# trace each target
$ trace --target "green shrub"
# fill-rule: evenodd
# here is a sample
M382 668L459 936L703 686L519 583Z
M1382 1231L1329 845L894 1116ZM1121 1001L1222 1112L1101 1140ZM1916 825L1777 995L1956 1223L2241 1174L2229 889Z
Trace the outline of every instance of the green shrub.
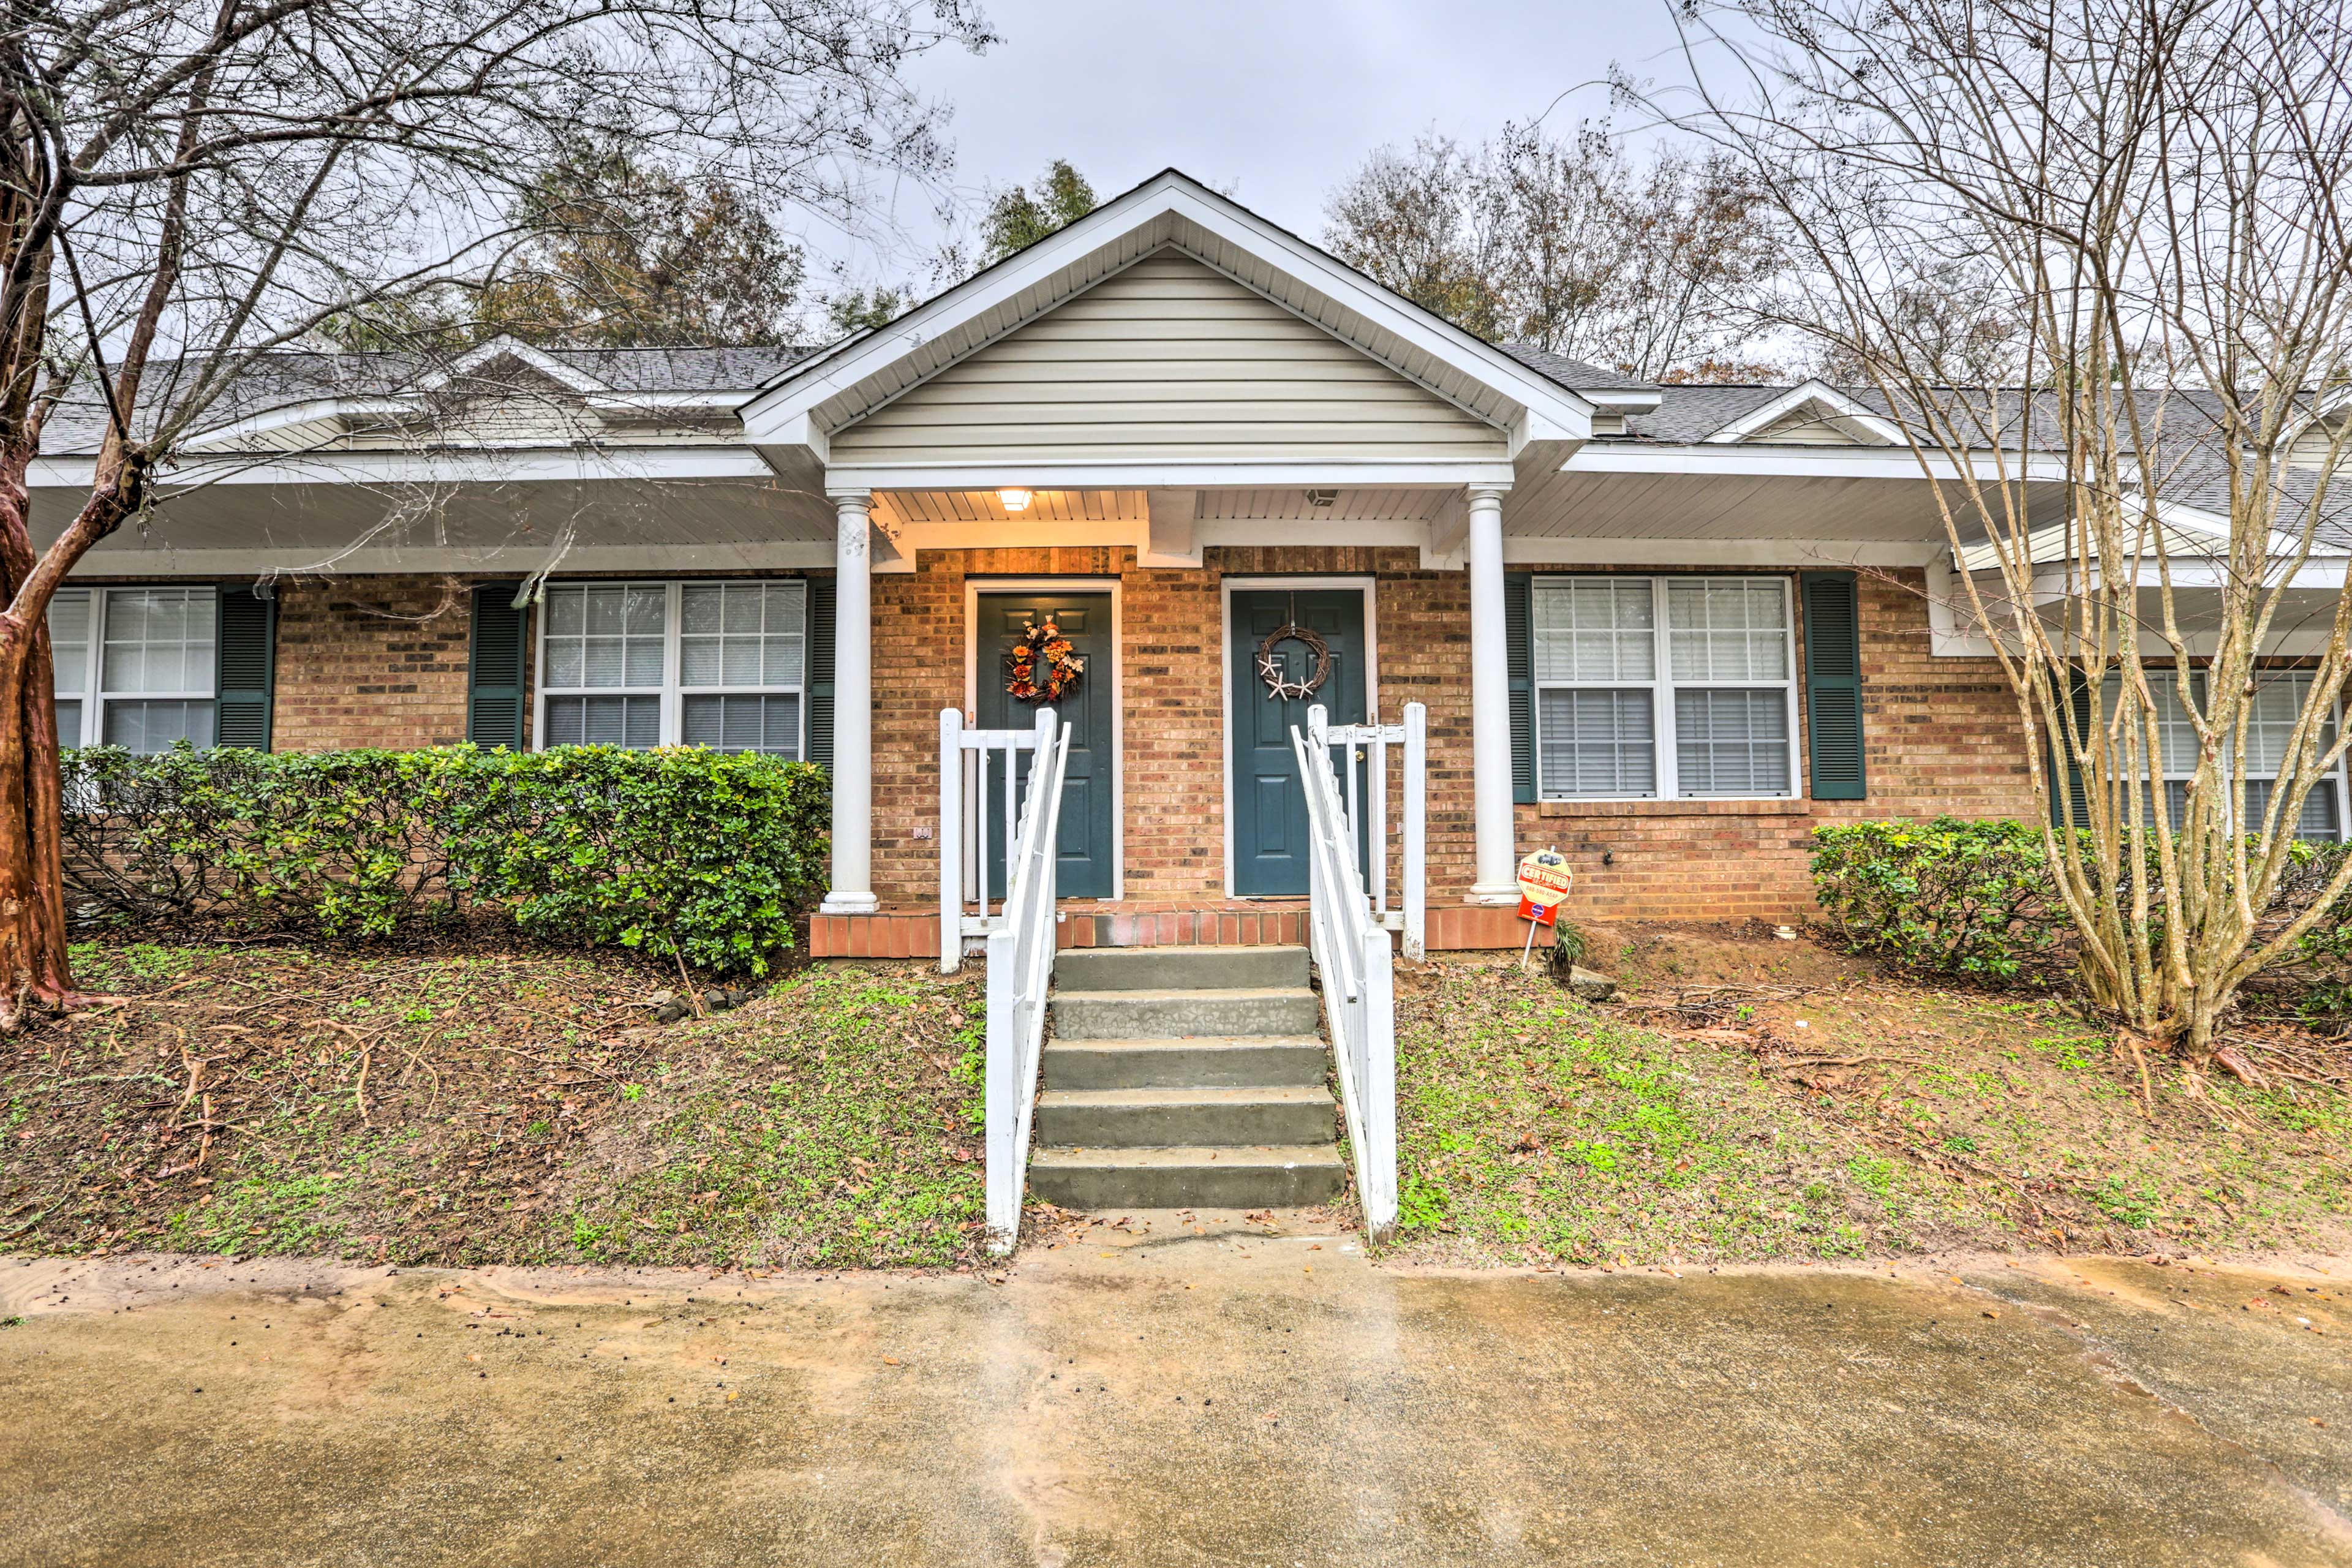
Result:
M2039 832L2014 821L1977 821L1941 816L1927 822L1859 822L1816 827L1811 868L1817 901L1845 944L1914 968L2004 982L2045 977L2062 965L2073 927L2055 893Z
M76 915L95 921L198 919L244 929L382 937L474 912L497 911L530 933L565 943L633 946L709 971L765 973L770 953L792 946L793 920L824 889L828 784L821 769L767 757L677 747L641 752L584 746L527 754L459 747L414 752L262 752L180 748L153 757L98 746L65 754L67 878Z

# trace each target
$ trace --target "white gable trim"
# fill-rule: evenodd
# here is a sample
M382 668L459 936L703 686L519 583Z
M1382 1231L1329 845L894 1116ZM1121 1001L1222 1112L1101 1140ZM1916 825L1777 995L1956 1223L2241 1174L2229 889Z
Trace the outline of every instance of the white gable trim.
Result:
M1168 171L892 322L787 372L741 407L748 437L761 447L809 444L799 437L829 435L1152 252L1172 246L1509 434L1514 453L1531 441L1580 442L1589 437L1594 405L1461 330L1373 283L1319 250L1174 171ZM1307 300L1292 300L1268 282L1293 283Z
M2290 449L2315 426L2326 421L2352 416L2352 385L2340 385L2311 402L2309 405L2284 426L2277 445L2278 450L2283 453Z
M1872 412L1849 396L1818 379L1811 379L1706 437L1709 444L1732 444L1750 440L1785 418L1810 406L1821 409L1822 417L1846 428L1864 445L1898 445L1904 440L1898 426Z
M419 378L418 386L425 392L437 391L498 360L511 358L580 395L613 391L608 384L535 347L503 333L467 352L446 366L439 367Z

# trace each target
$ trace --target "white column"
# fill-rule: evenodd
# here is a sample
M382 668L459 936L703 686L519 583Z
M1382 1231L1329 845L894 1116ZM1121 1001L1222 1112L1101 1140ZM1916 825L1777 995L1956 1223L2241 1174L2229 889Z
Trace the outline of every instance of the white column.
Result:
M1469 897L1472 902L1515 901L1517 898L1513 816L1513 788L1500 488L1475 487L1468 489L1467 562L1471 598L1475 829L1475 883Z
M871 887L872 776L872 664L869 492L835 495L837 515L835 639L831 889L821 906L822 913L870 913L879 906Z

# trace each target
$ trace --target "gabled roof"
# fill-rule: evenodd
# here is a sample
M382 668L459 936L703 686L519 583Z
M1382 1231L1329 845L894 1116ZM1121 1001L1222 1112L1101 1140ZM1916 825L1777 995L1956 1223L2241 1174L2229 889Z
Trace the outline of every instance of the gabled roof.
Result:
M1850 395L1817 379L1811 379L1746 412L1705 437L1711 444L1731 444L1766 437L1785 421L1799 419L1829 426L1860 445L1890 446L1902 442L1902 432L1890 421L1878 416Z
M1149 254L1173 247L1334 335L1463 409L1510 433L1515 447L1532 441L1580 441L1589 436L1593 403L1559 381L1391 291L1319 249L1171 168L1054 234L959 284L882 328L846 341L780 376L740 410L748 436L758 445L803 447L820 456L830 435Z

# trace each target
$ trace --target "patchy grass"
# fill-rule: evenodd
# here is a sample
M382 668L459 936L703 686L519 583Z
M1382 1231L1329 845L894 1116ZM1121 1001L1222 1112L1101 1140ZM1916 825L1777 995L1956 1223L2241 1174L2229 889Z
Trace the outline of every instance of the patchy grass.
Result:
M1642 930L1597 933L1593 960L1632 982L1627 1001L1588 1008L1549 980L1506 964L1452 963L1400 980L1399 1034L1401 1251L1433 1260L1606 1263L1864 1257L1969 1247L2221 1252L2294 1245L2342 1247L2352 1236L2352 1110L2339 1088L2273 1075L2260 1089L2218 1077L2191 1085L2169 1061L2151 1060L2145 1088L2135 1061L2058 1000L1926 988L1811 945ZM2347 1077L2340 1047L2330 1077Z
M138 944L77 949L83 983L128 996L124 1005L45 1026L0 1047L0 1247L66 1251L137 1247L355 1256L398 1262L942 1266L967 1261L980 1239L980 994L972 977L944 980L913 967L809 969L742 1008L666 1027L648 1025L643 999L669 977L625 960L515 953L426 957Z

